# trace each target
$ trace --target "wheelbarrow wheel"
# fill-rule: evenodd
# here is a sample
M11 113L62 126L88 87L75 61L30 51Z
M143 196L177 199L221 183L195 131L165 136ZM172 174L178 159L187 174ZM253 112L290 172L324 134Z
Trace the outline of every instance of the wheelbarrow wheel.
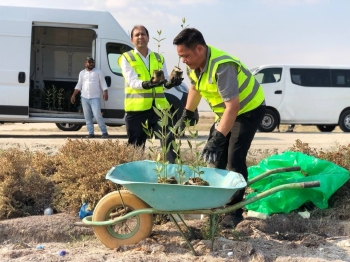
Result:
M113 225L101 227L94 227L94 232L97 238L107 247L113 249L123 245L128 245L137 243L150 235L153 225L153 216L150 214L143 214L126 219L119 223ZM127 191L120 191L123 201L123 203L118 192L117 191L108 194L101 199L95 208L92 218L92 221L106 221L115 219L132 211L145 208L149 208L149 206L135 195Z

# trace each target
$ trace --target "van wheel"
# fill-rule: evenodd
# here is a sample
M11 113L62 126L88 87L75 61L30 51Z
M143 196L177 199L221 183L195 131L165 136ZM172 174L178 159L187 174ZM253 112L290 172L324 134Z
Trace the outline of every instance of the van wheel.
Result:
M260 132L272 132L276 127L278 122L278 118L277 114L273 111L269 109L266 109L266 112L262 121L258 129L259 129Z
M340 129L344 132L350 132L350 110L345 110L341 115L339 121L339 125Z
M83 126L79 124L69 123L56 123L56 125L60 130L65 131L77 131L81 129L82 127Z
M336 125L316 125L317 129L321 132L331 132L335 129Z

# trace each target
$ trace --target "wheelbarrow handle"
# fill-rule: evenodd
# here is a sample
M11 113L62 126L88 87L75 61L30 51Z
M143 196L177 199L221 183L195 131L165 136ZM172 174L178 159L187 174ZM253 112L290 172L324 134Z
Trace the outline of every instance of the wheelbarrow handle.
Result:
M312 181L308 182L304 182L303 185L304 189L305 188L320 187L320 181Z
M299 166L292 166L290 167L286 167L273 169L265 172L264 173L257 176L251 179L246 183L249 185L250 185L270 175L278 173L287 172L300 171L301 169L301 167Z
M285 173L286 172L299 171L301 170L301 167L299 166L290 166L292 167L288 167L284 168Z

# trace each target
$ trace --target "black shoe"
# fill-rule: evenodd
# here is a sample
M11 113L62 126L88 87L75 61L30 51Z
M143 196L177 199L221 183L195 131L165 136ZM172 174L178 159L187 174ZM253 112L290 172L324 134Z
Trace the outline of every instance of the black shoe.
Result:
M110 138L109 137L108 133L103 133L101 137L101 138L106 139Z
M94 134L90 134L86 137L89 138L95 138L95 135Z
M223 219L220 223L220 225L224 228L231 228L233 229L244 219L242 215L236 214L234 213L236 212L231 212L233 213L226 213Z

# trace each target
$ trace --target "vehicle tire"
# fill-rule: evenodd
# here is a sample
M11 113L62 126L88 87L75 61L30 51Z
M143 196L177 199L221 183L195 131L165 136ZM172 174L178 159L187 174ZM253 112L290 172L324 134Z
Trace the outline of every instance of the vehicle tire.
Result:
M60 130L65 131L77 131L81 129L83 125L79 124L69 123L56 123L56 125Z
M317 129L321 132L331 132L335 129L336 125L316 125Z
M349 110L345 110L341 115L339 121L339 125L340 129L344 132L350 132L350 110L348 109Z
M258 129L261 132L271 132L275 129L277 125L279 120L277 115L274 111L270 109L266 109L266 111L263 119Z
M97 238L107 247L113 249L123 245L128 245L137 243L150 235L153 225L153 214L142 214L127 219L117 224L103 227L94 227L94 232ZM92 221L108 221L118 216L111 216L117 213L121 216L132 211L149 207L146 203L130 192L121 190L121 194L123 201L121 199L118 191L113 192L108 194L101 199L94 210L92 218ZM123 207L123 202L126 208Z

